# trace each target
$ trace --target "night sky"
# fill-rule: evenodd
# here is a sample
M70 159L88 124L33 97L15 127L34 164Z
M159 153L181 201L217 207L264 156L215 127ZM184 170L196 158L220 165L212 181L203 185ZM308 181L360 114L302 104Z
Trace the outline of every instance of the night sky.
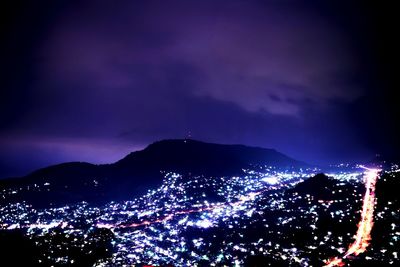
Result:
M395 54L400 46L396 43L395 10L393 6L370 4L365 1L60 1L13 2L13 6L1 6L0 81L0 177L23 175L37 168L66 161L88 161L94 163L110 163L157 140L169 138L190 138L219 143L237 143L276 149L299 160L320 164L372 159L376 153L395 158L400 148L396 126L399 121L399 101Z

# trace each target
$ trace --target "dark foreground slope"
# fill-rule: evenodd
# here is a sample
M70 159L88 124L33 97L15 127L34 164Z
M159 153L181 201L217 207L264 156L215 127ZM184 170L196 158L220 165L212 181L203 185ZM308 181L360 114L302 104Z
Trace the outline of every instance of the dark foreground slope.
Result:
M25 200L35 205L46 206L52 204L72 203L78 201L101 202L105 201L129 199L143 193L147 190L158 186L162 180L163 172L176 172L187 175L205 175L209 176L236 175L241 173L243 168L259 164L266 164L281 167L299 167L305 164L290 158L274 150L240 145L224 145L207 143L191 140L164 140L150 145L143 150L131 153L117 163L102 165L94 165L89 163L75 162L60 164L38 170L24 177L0 181L0 187L3 191L3 202L18 201Z

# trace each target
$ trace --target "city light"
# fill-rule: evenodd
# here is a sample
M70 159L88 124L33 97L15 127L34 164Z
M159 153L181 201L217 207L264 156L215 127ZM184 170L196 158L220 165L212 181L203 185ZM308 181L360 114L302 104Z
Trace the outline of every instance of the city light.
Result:
M91 252L98 242L109 242L109 256L96 262L94 266L128 266L143 264L156 266L170 264L174 266L192 266L203 260L210 266L224 265L242 267L249 256L260 256L289 265L311 266L341 266L353 256L366 254L365 259L378 259L388 263L397 261L396 244L400 245L400 224L392 223L390 227L390 239L383 251L366 250L370 241L375 216L377 221L397 215L389 201L383 210L374 210L375 200L375 184L381 171L374 169L364 169L359 166L343 169L339 167L329 173L329 178L319 177L308 189L308 179L319 173L319 169L279 169L269 166L258 166L251 169L245 169L241 176L223 177L194 176L189 179L179 173L166 173L160 186L131 201L111 202L98 206L84 202L58 207L38 209L25 202L16 202L0 206L0 227L4 230L21 230L39 246L45 248L40 260L56 264L61 263L70 264L77 261L62 254L62 247L78 248L86 253ZM52 244L45 240L57 233L65 239L62 244ZM16 188L3 191L3 196L18 194L23 188ZM31 187L36 189L52 187L45 182ZM325 194L319 195L314 192L321 183ZM356 234L347 224L358 225ZM399 168L392 168L389 173L397 173ZM102 235L92 234L102 230L106 231Z

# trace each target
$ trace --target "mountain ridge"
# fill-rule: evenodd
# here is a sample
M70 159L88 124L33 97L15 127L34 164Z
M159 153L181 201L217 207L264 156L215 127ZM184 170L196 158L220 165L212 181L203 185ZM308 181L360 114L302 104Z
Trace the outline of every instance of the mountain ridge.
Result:
M93 164L85 162L67 162L42 168L22 177L0 181L0 188L16 186L25 187L29 184L35 184L39 185L50 184L52 192L58 192L68 199L80 201L86 200L127 199L142 194L147 190L153 188L162 183L162 176L161 171L168 172L175 172L189 176L201 175L216 176L231 176L241 174L243 169L259 164L266 164L278 167L302 167L308 164L293 159L273 149L269 149L242 145L228 145L209 143L188 139L169 139L155 142L151 144L144 149L130 153L122 159L110 164ZM28 192L32 199L36 197L51 201L58 198L55 194L43 192L39 194Z

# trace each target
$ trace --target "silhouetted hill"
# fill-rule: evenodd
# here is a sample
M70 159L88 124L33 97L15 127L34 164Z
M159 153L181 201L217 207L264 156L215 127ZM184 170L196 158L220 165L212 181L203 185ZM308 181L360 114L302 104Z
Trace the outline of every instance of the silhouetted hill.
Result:
M291 189L287 191L291 193L295 192L302 195L308 195L306 194L316 197L314 198L330 199L332 196L332 190L335 188L336 182L324 174L320 173L312 177L297 185L292 189Z
M241 172L242 168L250 166L252 164L268 164L281 167L300 166L304 166L305 164L294 160L272 149L268 149L241 145L225 145L208 143L191 140L164 140L152 144L142 151L133 152L115 164L118 168L127 167L141 168L147 170L155 167L159 169L174 171L181 173L187 173L211 175L233 175Z
M322 173L319 173L312 177L307 179L301 183L297 184L294 188L288 190L287 193L291 194L296 193L303 196L308 195L312 197L317 200L330 200L341 199L345 198L350 195L358 193L363 193L364 187L362 186L356 186L349 183L341 183L339 180L329 177Z
M164 140L152 144L143 150L131 153L119 161L113 164L95 165L89 163L77 162L63 163L38 170L24 177L0 181L0 188L20 187L22 191L6 200L27 200L35 204L64 203L79 201L100 201L129 199L159 185L162 180L162 171L167 172L171 171L186 175L206 175L211 176L236 175L241 173L243 168L259 164L266 164L281 167L297 167L306 166L306 164L290 158L272 149L268 149L241 145L228 145L214 144L191 140Z

